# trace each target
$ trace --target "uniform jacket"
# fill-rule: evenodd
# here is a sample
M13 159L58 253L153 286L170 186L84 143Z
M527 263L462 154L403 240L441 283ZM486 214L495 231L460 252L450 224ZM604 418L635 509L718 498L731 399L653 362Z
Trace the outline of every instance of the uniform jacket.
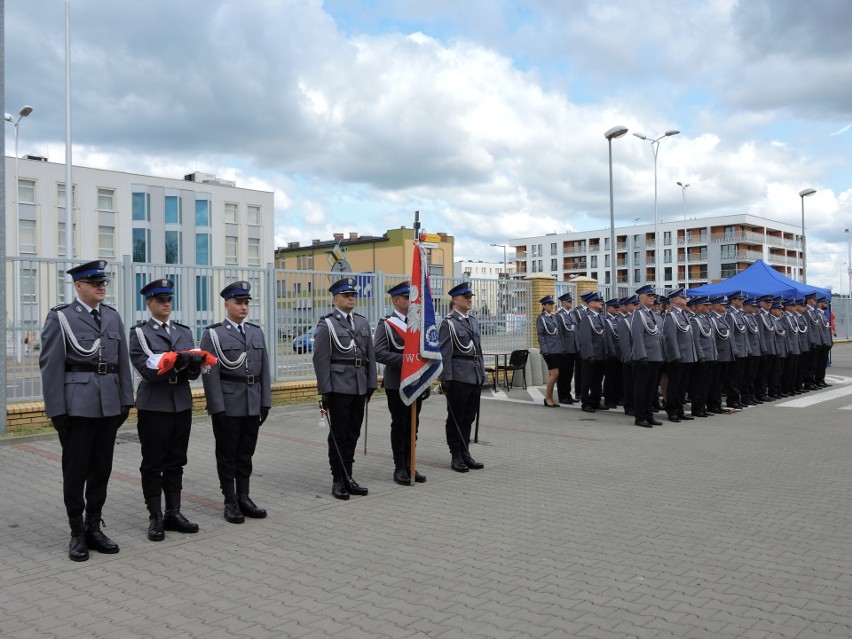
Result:
M750 352L750 344L748 334L748 328L746 324L744 312L735 308L730 308L726 314L726 320L731 330L732 343L734 355L737 359L749 356Z
M718 360L718 355L713 326L710 320L709 314L696 313L690 320L692 325L695 338L696 351L700 362L714 362Z
M541 353L548 355L558 355L562 353L562 341L559 328L558 321L555 315L542 312L537 318L536 324L537 328L537 334Z
M833 343L833 339L831 334L830 319L826 312L820 309L818 313L820 320L820 333L822 341L822 345L825 347L831 347Z
M744 313L742 316L746 324L746 334L749 344L749 357L760 357L761 353L761 348L760 329L758 325L759 320L754 313Z
M688 317L680 308L672 308L666 315L663 322L664 348L666 356L666 361L674 361L679 360L683 363L693 363L698 361L697 352L693 335L693 329Z
M604 334L606 346L607 356L610 359L616 359L621 360L621 353L619 324L620 315L611 315L608 313L603 313L605 330Z
M620 313L617 323L619 333L620 355L622 363L627 363L631 362L632 350L632 344L631 325L632 313Z
M588 311L583 314L579 328L578 334L579 346L579 352L582 359L592 359L600 361L606 359L607 355L604 331L603 313L596 313L592 311Z
M453 381L481 385L485 378L485 368L481 346L481 337L478 321L472 315L468 315L467 321L458 311L454 311L443 318L439 330L439 339L443 363L443 369L440 380L446 382Z
M814 307L806 306L804 313L804 315L807 321L809 343L812 348L822 345L820 311Z
M369 324L365 316L352 312L354 330L350 328L345 316L342 312L335 308L333 312L321 317L316 328L313 355L313 363L320 394L335 393L353 395L366 395L368 391L377 389L377 371L374 344Z
M731 330L724 316L711 311L709 315L710 322L713 327L714 338L716 342L717 353L719 362L730 362L734 360L734 353L732 341Z
M798 329L799 350L800 354L803 353L809 352L810 348L809 335L808 337L809 328L807 318L801 313L796 312L794 315L798 325Z
M782 358L786 358L788 354L786 323L783 317L778 317L772 316L772 319L775 325L775 333L776 357Z
M117 311L106 304L100 303L101 327L77 300L70 304L56 306L49 311L42 332L39 362L41 371L45 413L51 418L60 415L99 418L121 415L122 407L133 407L133 392L128 349L123 323ZM100 348L91 355L81 354L73 345L71 335L65 336L60 325L60 314L67 320L72 336L82 350L91 349L95 340L100 339ZM91 371L67 371L69 367L95 367L99 364L118 370L101 375Z
M261 408L270 408L272 404L271 397L271 382L268 358L262 329L257 325L244 321L243 326L246 333L244 337L228 320L208 326L204 331L201 340L201 349L209 352L219 359L218 363L202 376L208 412L214 414L224 411L230 417L260 416ZM245 360L232 370L223 359L234 363L245 353ZM211 336L215 332L222 350L216 349ZM250 376L253 376L254 383L249 384Z
M404 339L388 320L392 318L400 319L398 315L392 314L384 318L380 319L375 330L374 341L374 346L376 362L384 364L382 387L388 389L399 390L404 348Z
M632 361L639 361L643 359L653 362L660 362L664 361L663 352L663 335L662 318L650 309L640 304L634 311L631 323L632 349Z
M774 333L774 329L775 325L770 314L764 308L756 313L756 320L760 330L761 340L761 355L775 355L776 351Z
M150 368L146 365L149 355L145 352L138 336L137 329L141 331L149 350L155 354L193 349L196 345L190 328L169 320L169 334L153 317L131 328L129 336L129 349L131 362L142 378L137 389L136 408L142 410L173 413L192 409L192 399L189 381L197 378L201 372L192 375L185 369L177 373L174 369L163 375L158 375L156 370Z
M562 343L562 352L565 354L578 354L577 331L578 326L575 322L575 318L570 311L560 308L555 315L559 329L560 336Z

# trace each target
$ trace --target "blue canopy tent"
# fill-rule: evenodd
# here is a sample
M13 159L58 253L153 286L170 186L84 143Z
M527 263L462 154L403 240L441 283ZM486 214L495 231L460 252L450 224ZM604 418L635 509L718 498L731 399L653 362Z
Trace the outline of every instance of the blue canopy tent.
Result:
M756 296L769 294L786 298L801 297L806 293L815 292L831 299L831 290L803 284L789 278L770 267L759 258L755 263L739 273L722 281L690 289L686 292L691 296L704 295L727 295L738 291L742 291L749 295Z

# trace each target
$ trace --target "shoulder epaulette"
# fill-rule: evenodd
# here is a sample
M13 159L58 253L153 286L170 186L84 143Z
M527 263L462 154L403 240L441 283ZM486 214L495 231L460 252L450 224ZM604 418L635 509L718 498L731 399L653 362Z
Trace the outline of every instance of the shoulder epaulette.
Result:
M191 330L187 325L177 322L172 320L171 322L170 320L170 324L174 325Z
M115 307L112 306L103 302L101 302L100 305L101 306L108 308L115 311L116 310Z
M52 311L58 311L68 307L71 304L64 303L63 304L59 304L55 306L50 309Z
M142 327L146 325L148 320L144 320L137 323L137 324L133 326L133 328ZM172 322L173 324L175 323L173 322Z
M246 321L245 324L252 326L256 328L261 328L259 325L251 322Z
M367 318L363 315L359 313L353 311L353 315L366 319Z
M222 326L222 323L220 322L206 326L205 329L213 329Z
M334 316L334 312L330 312L320 317L320 320L323 320Z

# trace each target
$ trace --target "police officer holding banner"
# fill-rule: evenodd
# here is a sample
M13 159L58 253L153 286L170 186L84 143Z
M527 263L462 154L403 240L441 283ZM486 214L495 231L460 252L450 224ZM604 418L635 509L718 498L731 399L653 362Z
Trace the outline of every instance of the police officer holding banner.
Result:
M256 505L250 497L250 477L252 473L252 458L255 451L260 427L267 417L272 404L269 366L263 331L260 327L247 321L251 287L249 282L239 281L228 285L220 292L227 316L223 322L209 325L202 334L201 348L215 356L219 361L203 378L208 412L211 416L216 444L215 450L218 474L225 505L224 517L229 523L242 524L245 517L260 518L266 517L266 511Z
M198 533L198 525L188 520L180 511L183 469L187 462L187 452L192 420L192 397L189 382L198 378L203 360L203 354L185 352L195 348L195 342L190 328L170 319L174 284L170 279L155 279L140 290L151 316L131 329L129 337L129 349L131 361L141 378L137 391L138 431L142 455L140 470L143 494L149 514L148 540L161 541L165 538L164 530L186 533ZM163 353L180 351L172 368L165 374L159 374L159 366ZM165 518L162 509L162 495L165 496Z
M107 486L112 468L116 431L127 418L133 405L133 393L128 348L123 323L117 311L103 302L109 280L105 270L107 261L97 260L67 270L73 279L77 298L70 304L60 304L49 311L43 328L39 363L41 371L45 411L58 433L62 449L63 494L71 532L68 557L74 561L87 561L90 549L109 554L119 553L119 547L101 531L101 517L107 494Z
M410 469L411 449L411 410L402 400L399 393L409 306L410 282L405 281L388 289L394 311L390 315L379 320L374 334L374 349L377 362L385 364L382 385L385 390L389 410L391 414L391 442L394 464L393 480L399 485L411 485ZM428 390L416 399L416 410L419 417L423 399L428 396ZM426 477L415 470L415 481L421 483L426 481Z
M347 500L353 495L368 495L368 489L353 478L354 455L359 437L367 403L377 387L376 359L371 329L366 317L354 312L358 287L356 279L350 276L337 281L329 287L335 310L321 317L316 328L313 355L313 361L319 393L322 397L322 410L329 420L328 455L333 481L332 494L336 499Z
M453 311L443 318L439 330L439 339L443 365L441 382L447 402L448 413L445 428L447 442L451 455L451 469L462 474L471 469L482 469L485 465L472 458L469 448L471 426L476 416L479 407L481 387L485 377L485 369L482 352L480 331L478 321L469 314L472 307L473 292L468 282L463 282L447 292L453 301Z

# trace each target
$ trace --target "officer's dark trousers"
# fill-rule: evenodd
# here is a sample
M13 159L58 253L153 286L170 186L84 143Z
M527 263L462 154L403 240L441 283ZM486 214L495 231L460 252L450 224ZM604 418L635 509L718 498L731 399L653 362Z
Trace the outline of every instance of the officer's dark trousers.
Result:
M657 387L659 383L661 362L650 362L642 363L634 360L633 374L634 378L634 394L633 399L635 407L635 417L636 421L644 419L648 420L652 419L652 407L657 397Z
M390 436L395 469L410 468L411 432L411 406L406 406L401 399L399 390L391 389L385 389L388 407L391 415L391 431ZM422 407L422 400L418 399L416 403L416 411L418 418ZM416 430L419 431L419 422Z
M728 377L726 381L726 404L730 406L741 403L743 393L742 384L747 358L745 357L738 357L728 365Z
M344 480L346 473L351 476L355 453L365 412L367 395L331 393L330 397L329 416L330 430L328 438L328 453L331 472L335 482Z
M581 385L582 384L580 392L582 407L587 408L597 408L601 402L601 387L605 363L603 360L599 361L594 359L584 359L582 362Z
M786 357L780 357L776 356L774 359L773 365L769 372L768 389L770 396L777 396L782 392L781 385L782 376L786 363Z
M604 403L611 407L615 407L622 399L622 367L620 359L612 358L608 358L605 363L605 367L603 387L604 393Z
M666 412L671 417L684 415L684 407L683 400L685 392L689 387L690 380L693 367L693 363L672 362L668 362L668 382L665 400L666 404Z
M625 413L635 411L635 405L633 399L633 369L634 371L633 362L622 362L622 379L623 395L624 409Z
M730 362L717 362L712 369L712 374L709 385L709 394L707 400L707 404L708 408L720 410L722 406L722 390L728 376L729 366Z
M756 390L757 386L756 379L761 359L760 356L750 356L745 359L745 363L742 381L741 385L742 389L741 393L743 397L750 401L758 394Z
M775 361L775 355L771 354L766 354L761 356L757 379L757 393L758 397L763 397L767 395L769 384L769 380L770 372L774 365Z
M795 390L795 383L798 363L800 356L799 354L789 354L785 362L784 369L782 373L781 387L782 391L789 394Z
M65 436L61 437L64 503L69 517L80 517L84 512L93 516L99 516L106 499L108 481L111 474L116 433L122 422L120 415L103 418L91 418L70 416L70 425Z
M707 412L707 400L709 388L709 382L715 362L710 361L696 362L693 366L690 387L691 411L693 415Z
M816 381L815 372L817 363L818 353L820 346L818 345L811 345L810 349L807 354L803 359L802 363L804 368L803 374L804 386L812 388Z
M447 389L446 397L448 412L445 428L447 443L451 454L455 456L468 449L470 438L471 426L475 418L479 407L481 387L476 384L471 384L455 381L445 382Z
M571 385L574 374L575 360L578 358L576 354L563 353L559 359L559 374L557 380L558 399L561 401L565 400L572 399Z
M575 355L574 364L574 379L575 399L581 400L582 396L582 380L584 363L579 353Z
M240 417L226 416L223 424L218 427L214 424L213 429L216 443L215 452L217 464L217 470L223 494L227 500L233 498L235 493L234 483L236 479L238 493L243 494L242 486L247 486L248 480L252 473L252 457L255 452L260 424L260 417L257 415Z
M142 488L146 503L150 500L159 500L161 493L181 493L183 469L187 462L187 450L191 429L192 409L179 412L163 412L143 410L138 410L138 422L137 429L141 446L142 460L140 468Z
M830 347L824 345L819 348L817 359L817 363L815 371L815 382L824 383L829 359Z

